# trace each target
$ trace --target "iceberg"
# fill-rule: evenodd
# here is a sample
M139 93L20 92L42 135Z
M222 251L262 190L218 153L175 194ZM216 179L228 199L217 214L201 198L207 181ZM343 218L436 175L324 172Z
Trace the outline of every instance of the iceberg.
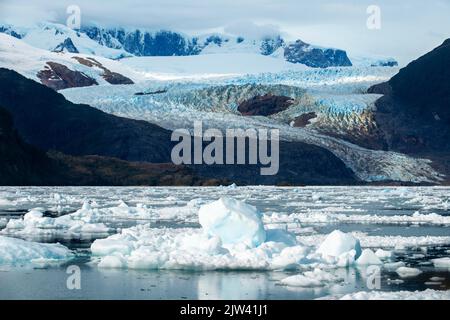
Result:
M382 263L379 257L370 249L364 249L361 254L359 258L356 260L356 264L361 265L381 265Z
M316 252L326 256L338 257L352 250L355 250L355 260L361 255L361 248L359 240L354 237L350 234L344 233L338 230L335 230L327 236L323 243L320 246Z
M200 223L206 233L211 236L218 236L224 245L231 244L242 243L250 247L256 247L262 244L266 239L266 234L262 220L262 215L256 208L241 201L236 200L232 198L224 197L217 201L203 205L200 209L198 214Z
M66 247L58 243L56 244L46 244L28 241L2 236L0 236L0 265L23 266L27 266L40 265L47 262L52 263L56 262L63 263L73 258L73 253Z
M296 236L282 229L264 229L261 214L255 207L231 198L220 198L219 200L201 206L198 212L198 217L202 228L152 228L150 224L139 225L125 229L104 239L96 239L91 246L94 262L98 262L98 268L110 268L188 270L289 270L315 267L320 265L332 268L351 265L361 253L359 242L356 238L338 231L333 232L328 239L339 247L325 251L327 240L322 246L322 251L339 255L334 259L316 252L316 245L306 245L297 241ZM301 278L294 281L322 281L326 275L314 270L314 274L306 272L302 275L310 280Z

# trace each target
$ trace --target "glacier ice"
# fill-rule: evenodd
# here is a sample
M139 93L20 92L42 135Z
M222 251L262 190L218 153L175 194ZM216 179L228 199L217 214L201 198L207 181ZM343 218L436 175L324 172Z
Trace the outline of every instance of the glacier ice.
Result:
M224 197L216 201L202 206L198 213L200 223L204 231L211 236L218 236L225 245L230 244L243 243L250 247L257 247L265 241L266 235L262 221L260 212L254 207L243 202L228 197Z

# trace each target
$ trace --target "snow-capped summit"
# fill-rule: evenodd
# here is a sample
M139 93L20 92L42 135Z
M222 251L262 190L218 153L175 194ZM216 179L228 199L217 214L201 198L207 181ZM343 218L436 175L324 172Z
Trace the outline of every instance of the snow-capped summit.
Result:
M32 27L24 27L9 25L0 25L0 32L16 37L35 47L51 51L77 53L101 56L113 59L119 59L131 56L187 56L205 54L248 53L268 56L270 55L294 63L304 64L311 67L350 66L352 65L344 50L318 47L306 43L300 40L293 42L288 42L279 35L266 36L254 38L218 33L195 36L191 36L177 31L165 30L151 30L123 28L106 28L99 26L84 26L78 31L61 24L46 22L41 22Z
M34 47L44 49L49 51L79 53L106 57L113 59L119 59L131 55L123 50L106 47L89 38L86 34L72 29L64 25L55 23L46 22L42 22L30 27L19 27L8 24L0 25L0 32L5 33L22 40L26 43Z

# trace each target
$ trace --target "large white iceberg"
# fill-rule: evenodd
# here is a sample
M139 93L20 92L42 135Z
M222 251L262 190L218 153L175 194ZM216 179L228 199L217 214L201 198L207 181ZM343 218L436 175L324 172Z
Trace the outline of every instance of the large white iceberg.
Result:
M370 249L364 249L359 257L356 261L356 264L361 265L379 265L383 264L379 257Z
M324 256L338 257L343 255L354 250L354 258L357 259L361 254L361 248L359 240L352 235L339 230L335 230L327 236L323 243L320 246L317 251Z
M192 228L153 228L149 225L139 225L131 228L124 229L119 233L104 239L95 240L91 247L92 254L99 259L99 268L108 268L151 269L211 270L264 270L287 269L297 267L302 264L311 263L315 261L307 257L311 250L307 247L302 245L280 242L288 237L280 237L278 232L274 233L268 232L267 241L256 247L250 247L240 244L224 245L218 236L210 236L200 229Z
M211 236L218 236L224 245L242 243L250 247L256 247L262 244L266 239L266 234L262 220L262 215L255 207L231 198L225 197L211 203L203 205L200 209L198 214L200 223L206 233Z
M331 237L338 235L338 248L327 252L340 254L337 259L316 252L316 245L311 246L299 243L295 236L282 229L264 229L260 214L255 208L240 201L228 198L223 198L215 202L201 207L199 211L199 218L202 228L152 228L150 224L140 225L126 229L105 239L96 239L90 248L100 268L163 269L207 270L251 270L310 269L318 266L337 267L344 267L354 263L356 255L361 253L358 240L350 235L334 232ZM311 275L318 276L317 272Z
M48 262L65 262L73 257L73 253L66 247L60 244L46 244L27 241L24 240L0 236L0 265L23 266L38 264L42 264Z

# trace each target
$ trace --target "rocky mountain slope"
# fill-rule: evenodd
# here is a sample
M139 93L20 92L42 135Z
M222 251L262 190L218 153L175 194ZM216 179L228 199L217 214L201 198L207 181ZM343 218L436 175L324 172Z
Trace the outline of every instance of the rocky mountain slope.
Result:
M157 164L133 162L129 162L113 158L97 156L85 156L77 157L65 155L59 152L53 152L46 153L29 144L25 143L13 127L13 119L7 110L0 107L0 186L9 185L13 186L30 185L38 186L45 185L87 185L91 186L100 185L128 186L147 185L214 185L227 182L224 180L199 178L189 169L183 166L177 166L169 163L165 164Z
M155 162L161 163L170 162L170 132L147 122L122 118L111 115L85 105L77 105L68 101L61 95L48 88L7 69L0 69L0 104L12 114L16 128L27 142L44 150L54 149L72 155L99 155L115 157L127 160Z
M450 153L450 38L440 46L409 64L387 82L371 87L368 91L385 95L376 102L377 109L375 115L378 125L383 132L388 148L411 154Z
M15 127L26 142L45 150L54 150L75 156L106 156L134 162L171 163L170 156L173 144L170 138L170 132L148 122L128 119L108 114L86 105L78 105L65 100L62 95L11 70L0 69L0 104L13 115ZM280 143L280 173L275 176L259 176L259 166L250 165L218 166L199 165L189 167L190 175L181 169L173 168L172 180L178 183L193 184L197 181L211 181L215 183L222 181L231 181L243 184L351 184L356 183L357 179L349 168L333 154L323 148L300 142L285 142ZM107 161L103 159L89 158L72 160L63 155L64 163L72 162L72 167L80 166L83 173L91 162L97 163L98 169L91 174L96 175L105 170L117 180L121 171L125 177L128 169L132 173L139 169L145 169L146 165L137 166L115 160ZM114 170L118 170L118 175L114 175Z
M115 61L99 57L80 54L65 53L61 52L57 53L33 47L27 44L23 41L8 35L0 33L0 67L13 69L30 78L46 85L53 89L57 90L75 87L82 87L103 84L131 84L135 82L130 78L136 79L140 77L132 70Z

